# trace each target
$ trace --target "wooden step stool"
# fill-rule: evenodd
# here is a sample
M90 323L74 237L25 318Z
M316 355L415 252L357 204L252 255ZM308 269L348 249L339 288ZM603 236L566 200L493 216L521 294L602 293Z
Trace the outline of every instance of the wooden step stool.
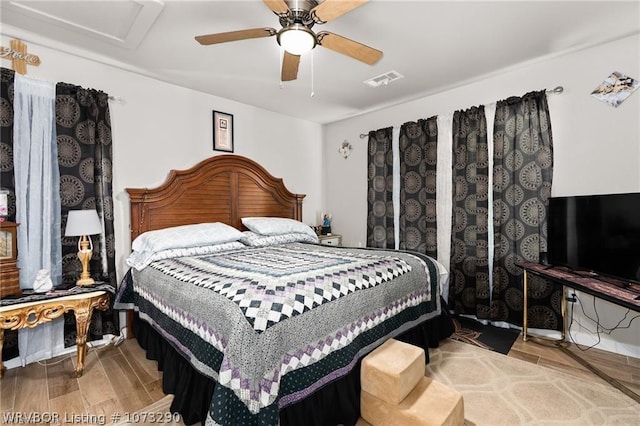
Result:
M451 426L464 424L464 408L461 394L445 385L424 376L425 372L425 354L423 349L391 338L363 359L361 370L361 415L364 420L374 426L419 426Z

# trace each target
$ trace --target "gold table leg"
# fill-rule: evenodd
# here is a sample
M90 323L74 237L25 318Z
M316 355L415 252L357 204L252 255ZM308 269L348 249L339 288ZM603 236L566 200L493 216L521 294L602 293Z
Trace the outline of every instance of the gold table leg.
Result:
M563 284L562 288L561 311L562 323L561 338L561 342L565 342L566 338L567 330L567 289Z
M103 311L108 309L109 305L109 295L105 293L99 296L88 299L79 300L74 306L73 309L76 319L76 340L77 350L76 377L81 377L83 373L85 364L86 346L87 335L93 310L96 308Z
M86 344L89 322L93 310L90 301L85 301L80 305L76 306L74 311L76 320L76 334L77 356L77 361L75 370L76 374L76 377L81 377L83 373L86 351Z
M5 369L3 364L2 361L2 356L1 356L3 348L4 330L4 329L0 327L0 378L1 380L4 376Z
M528 320L528 274L526 270L524 271L523 286L523 341L527 342Z

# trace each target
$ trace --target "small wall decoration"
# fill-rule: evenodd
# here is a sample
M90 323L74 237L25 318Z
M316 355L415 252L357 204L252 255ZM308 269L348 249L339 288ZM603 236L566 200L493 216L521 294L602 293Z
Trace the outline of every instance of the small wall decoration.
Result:
M233 129L233 115L226 113L217 111L213 111L213 149L219 151L234 152Z
M590 95L616 108L640 86L640 82L619 72L613 72L610 76L603 81Z
M40 58L36 55L27 52L27 44L19 40L13 39L15 40L10 40L10 47L0 46L0 58L11 60L13 69L16 72L23 75L27 75L27 65L34 66L40 66Z
M353 148L349 141L345 139L342 143L338 150L338 151L345 159L349 156L352 151Z

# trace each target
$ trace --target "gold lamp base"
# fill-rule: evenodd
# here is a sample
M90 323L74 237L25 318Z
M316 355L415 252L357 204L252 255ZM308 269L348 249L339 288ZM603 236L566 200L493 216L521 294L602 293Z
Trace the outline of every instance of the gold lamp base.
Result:
M79 250L77 256L81 263L82 267L82 271L80 277L76 282L76 286L87 286L95 284L95 280L90 276L89 271L89 262L92 257L92 250L88 247L90 247L90 243L87 236L83 236L79 242Z
M92 278L90 277L85 279L81 278L76 281L76 285L79 286L89 286L95 284L95 280Z

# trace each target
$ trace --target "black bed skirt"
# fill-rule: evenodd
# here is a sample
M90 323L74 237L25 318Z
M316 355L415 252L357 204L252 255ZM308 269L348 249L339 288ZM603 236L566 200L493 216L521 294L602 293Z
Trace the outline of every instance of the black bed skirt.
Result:
M203 423L206 418L216 382L193 369L189 363L145 321L139 320L136 314L134 325L134 333L141 347L146 350L147 358L158 361L158 370L163 372L163 393L175 395L170 410L181 415L185 424L189 425L199 422ZM349 374L329 384L300 402L291 405L280 411L280 424L284 426L289 425L303 425L323 426L343 424L347 426L355 424L360 416L360 360ZM428 348L436 348L440 341L453 333L453 324L448 314L444 313L439 316L416 327L395 338L424 348L427 361L429 361Z

